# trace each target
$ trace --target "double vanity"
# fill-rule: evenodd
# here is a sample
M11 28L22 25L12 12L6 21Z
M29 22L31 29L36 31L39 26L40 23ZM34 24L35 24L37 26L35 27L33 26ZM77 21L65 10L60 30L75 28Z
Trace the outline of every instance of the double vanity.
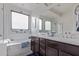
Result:
M78 39L71 39L56 37L52 37L41 35L32 35L31 38L31 50L35 53L39 53L39 55L48 56L79 56L79 44Z

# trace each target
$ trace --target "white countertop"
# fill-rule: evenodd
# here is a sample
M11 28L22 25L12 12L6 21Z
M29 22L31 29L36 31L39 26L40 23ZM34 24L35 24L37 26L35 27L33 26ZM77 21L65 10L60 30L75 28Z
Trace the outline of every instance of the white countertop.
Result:
M51 40L57 41L70 44L77 45L79 45L79 39L73 39L69 38L57 37L53 37L45 35L39 34L33 34L30 36L33 36L43 38Z

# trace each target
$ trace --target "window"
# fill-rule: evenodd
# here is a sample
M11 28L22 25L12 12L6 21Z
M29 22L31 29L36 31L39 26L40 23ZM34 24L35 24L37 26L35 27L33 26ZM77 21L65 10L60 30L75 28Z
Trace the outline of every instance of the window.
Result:
M63 29L63 27L62 23L58 23L58 33L62 33Z
M28 29L28 16L26 15L14 12L12 12L12 29Z
M51 22L49 21L45 21L45 30L46 30L50 31L51 29Z
M36 28L36 17L32 17L32 24L33 22L32 27L32 28Z
M39 30L42 30L42 20L41 19L37 20L39 21Z

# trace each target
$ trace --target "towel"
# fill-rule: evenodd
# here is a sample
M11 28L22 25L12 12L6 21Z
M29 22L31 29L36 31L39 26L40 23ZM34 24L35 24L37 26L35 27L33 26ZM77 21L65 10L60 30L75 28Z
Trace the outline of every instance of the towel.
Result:
M28 47L29 42L24 42L21 44L21 48L25 48Z

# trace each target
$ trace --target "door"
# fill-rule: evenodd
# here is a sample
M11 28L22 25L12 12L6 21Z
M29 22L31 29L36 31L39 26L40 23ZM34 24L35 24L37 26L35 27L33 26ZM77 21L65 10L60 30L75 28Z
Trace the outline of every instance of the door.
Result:
M3 38L3 4L0 4L0 40L4 39Z

